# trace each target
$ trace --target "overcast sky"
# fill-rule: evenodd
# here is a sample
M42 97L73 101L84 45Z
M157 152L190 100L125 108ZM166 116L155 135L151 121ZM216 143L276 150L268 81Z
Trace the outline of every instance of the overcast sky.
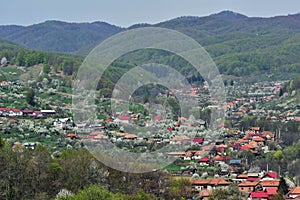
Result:
M219 12L223 10L229 10L250 16L256 16L265 17L300 13L300 0L5 0L2 4L0 14L0 25L8 24L29 25L42 22L48 20L58 20L72 22L83 22L104 21L118 26L127 27L136 23L155 23L181 16L204 16Z

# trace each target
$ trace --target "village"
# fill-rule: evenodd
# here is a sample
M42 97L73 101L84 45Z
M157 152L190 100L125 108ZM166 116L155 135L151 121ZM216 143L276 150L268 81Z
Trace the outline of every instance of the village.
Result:
M174 163L164 168L173 176L189 178L194 196L201 199L208 199L212 191L219 188L227 189L233 188L239 191L240 199L271 199L278 195L282 195L283 179L288 191L285 196L286 199L294 199L300 196L299 179L291 179L281 166L263 162L258 163L254 160L264 160L266 155L273 155L275 160L277 159L275 154L281 151L281 147L283 131L283 124L295 124L298 128L300 120L300 108L298 103L288 103L281 101L286 94L282 94L282 89L286 81L244 84L234 82L226 86L227 101L218 108L215 104L219 99L211 99L208 94L210 89L206 83L198 87L169 91L160 95L164 98L174 98L175 94L195 99L199 102L199 106L193 110L194 115L187 117L178 117L178 120L174 120L174 116L167 117L161 116L159 112L149 116L131 111L124 113L102 113L98 123L88 124L75 124L70 113L71 106L67 103L63 104L52 101L47 102L46 109L35 109L16 107L12 104L6 107L2 102L0 109L0 117L1 135L11 143L13 149L27 148L32 149L39 143L47 146L54 156L58 156L61 150L81 148L86 140L97 142L111 142L121 149L136 152L148 152L155 151L169 144L175 145L185 143L189 143L189 148L185 151L170 151L166 156L176 159ZM1 99L25 99L22 83L1 81ZM209 112L202 112L207 109L225 109L226 121L218 122L216 130L211 130L209 126ZM46 101L37 95L43 86L44 93L49 93L50 97L62 94L47 85L53 85L43 79L43 84L37 84L35 101ZM107 99L101 99L99 111L109 110L109 104ZM261 121L265 123L259 127Z

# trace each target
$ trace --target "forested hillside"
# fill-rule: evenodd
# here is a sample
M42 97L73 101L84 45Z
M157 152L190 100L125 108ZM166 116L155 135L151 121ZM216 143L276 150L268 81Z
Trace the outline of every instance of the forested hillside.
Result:
M46 21L46 22L25 27L21 26L0 26L0 36L9 40L13 42L29 48L41 50L46 51L53 51L71 53L82 51L90 47L95 45L104 39L122 30L122 28L103 22L85 23L69 23L58 21Z
M210 54L214 59L222 73L239 76L247 76L253 73L261 73L262 71L268 73L300 73L300 61L299 57L300 47L300 14L296 15L282 16L270 18L251 18L235 13L228 11L206 17L182 17L158 24L156 26L174 29L182 32L190 36L199 42Z
M102 40L118 32L134 28L149 26L161 27L173 29L181 32L190 36L199 42L210 54L216 63L221 73L227 75L250 77L248 76L263 78L261 74L267 74L268 78L272 77L276 79L286 79L295 78L300 72L300 14L267 18L259 18L249 17L229 11L223 11L223 12L205 17L181 17L167 21L152 25L148 24L137 24L125 29L120 28L103 22L87 23L70 23L54 21L47 21L43 23L25 27L19 26L0 26L0 37L3 37L5 41L11 41L29 48L37 49L45 51L56 51L72 53L79 53L85 55ZM163 63L167 63L171 57L165 58L161 55L145 53L144 57L140 55L129 64L134 64L144 60L152 60L152 55ZM24 63L17 63L18 57L14 58L16 64L27 65L29 61ZM72 75L72 67L68 67L67 73ZM1 46L1 50L8 47ZM0 56L6 55L2 52ZM125 62L129 62L128 58ZM66 65L71 62L69 60Z
M5 40L0 38L0 58L7 58L8 64L20 66L28 67L40 64L44 64L47 68L47 64L50 68L51 65L54 69L54 71L58 71L62 70L65 75L72 75L79 67L83 60L83 56L67 54L65 53L47 52L36 50L28 49L24 47L11 43L9 43Z

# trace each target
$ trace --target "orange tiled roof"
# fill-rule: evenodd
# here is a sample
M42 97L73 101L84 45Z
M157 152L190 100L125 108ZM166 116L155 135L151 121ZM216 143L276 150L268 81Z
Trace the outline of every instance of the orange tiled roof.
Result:
M259 147L258 146L257 142L253 141L251 141L250 143L249 141L249 145L248 143L249 147L255 148Z
M222 178L215 178L213 179L205 179L195 180L191 180L192 184L195 185L216 185L214 186L219 185L227 185L231 184Z
M261 133L263 137L271 136L269 137L273 138L274 136L274 134L270 131L264 131Z
M273 195L278 194L278 188L266 188L266 193L267 191L268 195Z
M124 137L126 139L132 139L137 138L137 135L133 134L125 134Z
M251 129L255 131L259 131L260 129L260 127L251 127Z
M176 136L170 140L174 141L179 141L190 140L190 138L184 135L182 136Z
M278 187L279 185L279 180L263 180L261 184L263 187Z
M289 194L295 195L300 194L300 186L297 187L291 190Z
M253 141L257 142L261 142L265 141L263 138L259 137L255 137L254 136Z
M254 187L260 182L254 181L255 182L248 181L246 181L241 183L237 186L240 187Z
M248 178L248 174L241 174L237 176L237 178L242 179L247 179Z
M244 143L249 142L247 140L243 139L239 139L238 141L237 139L237 143Z
M191 180L192 184L195 185L208 185L210 181L211 180L201 179L199 180Z
M211 185L227 185L231 184L222 178L214 178L216 179L211 179L210 182Z

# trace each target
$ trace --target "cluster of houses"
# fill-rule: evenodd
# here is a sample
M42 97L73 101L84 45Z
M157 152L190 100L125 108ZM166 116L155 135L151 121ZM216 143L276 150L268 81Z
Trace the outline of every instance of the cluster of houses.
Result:
M249 151L256 155L259 155L259 150L263 150L264 152L268 152L268 148L267 143L271 141L275 141L276 139L274 134L270 131L261 131L260 127L252 127L247 131L246 131L243 137L235 140L231 139L226 141L224 140L216 140L214 147L216 151L216 156L208 158L209 157L205 157L197 158L199 157L188 156L192 153L194 155L203 154L203 151L211 151L211 149L205 149L205 146L200 146L201 150L190 151L182 152L171 152L170 154L184 160L199 160L200 165L207 165L210 163L217 162L226 161L230 162L230 158L226 154L226 150L229 149L232 151ZM191 139L184 136L175 136L172 140L178 140L180 141L185 140L189 140L193 143L203 144L205 138L193 138ZM234 134L241 134L237 131L235 131ZM205 154L209 154L208 152Z
M275 83L257 83L244 86L236 86L227 89L234 92L239 91L241 92L238 94L227 94L227 100L225 104L220 109L226 110L226 115L227 119L231 119L237 121L246 116L261 116L268 120L273 121L287 122L288 121L296 121L300 122L300 107L299 105L295 107L290 107L287 105L282 105L282 109L278 112L278 110L271 110L267 108L257 106L260 104L271 101L278 100L282 87L285 82L277 82ZM201 87L183 88L167 92L168 97L170 95L182 96L188 98L192 98L199 101L199 102L203 101L212 105L219 102L219 99L209 97L209 88L207 84L205 84ZM295 113L295 109L299 111Z
M283 107L279 110L274 110L267 108L258 106L262 103L273 101L279 99L282 87L285 82L280 82L276 83L256 83L244 88L238 88L238 90L242 90L242 97L230 97L227 103L224 107L227 111L227 118L231 119L235 119L237 120L245 116L259 116L263 117L268 120L273 121L287 122L288 121L300 121L299 115L300 113L295 111L299 111L300 107L296 105L293 107L284 104L276 106Z
M238 188L239 192L240 199L251 200L271 200L275 196L279 195L280 181L277 172L267 171L269 172L253 173L244 173L239 175L234 179L215 178L211 179L190 179L194 193L198 194L203 200L208 199L214 189L227 189L234 186ZM300 199L300 187L293 186L289 190L288 194L286 195L285 199Z
M21 116L28 117L37 117L52 116L56 115L56 111L54 110L37 110L23 109L23 110L12 108L2 108L4 107L0 108L0 116L5 117L23 117Z

